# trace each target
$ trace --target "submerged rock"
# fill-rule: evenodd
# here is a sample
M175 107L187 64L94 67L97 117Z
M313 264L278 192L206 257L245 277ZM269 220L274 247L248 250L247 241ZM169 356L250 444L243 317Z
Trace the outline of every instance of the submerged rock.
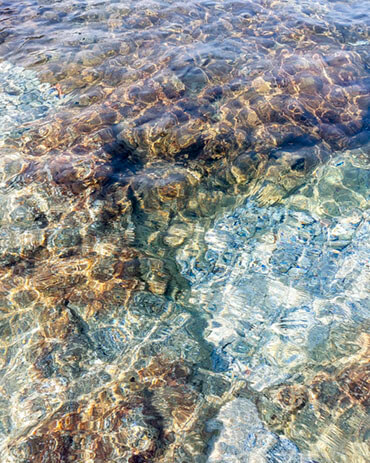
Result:
M10 113L0 116L4 131L0 161L0 390L0 460L9 463L76 460L98 463L185 462L203 463L208 459L207 444L212 432L204 424L247 385L248 398L235 403L251 414L260 430L262 421L270 427L242 440L248 448L243 455L253 454L269 461L300 461L299 450L283 434L324 461L360 461L364 452L363 410L368 398L364 392L364 337L366 268L363 255L368 237L364 165L337 150L365 143L368 137L368 80L366 31L347 22L351 8L340 2L310 2L225 1L219 2L63 2L51 0L45 7L33 2L8 2L1 15L9 32L0 34L0 55L20 63L24 69L3 63L1 103L8 105ZM226 455L241 450L222 440ZM260 422L250 401L254 401L260 413ZM229 414L234 402L219 412Z
M19 137L27 128L24 124L41 119L47 115L51 110L55 110L61 103L57 90L47 83L42 83L39 79L36 72L22 68L6 61L0 62L0 144L8 137ZM28 129L32 126L28 125Z
M369 171L362 151L345 153L317 171L317 178L303 187L299 193L288 198L283 205L264 209L248 199L243 205L217 219L211 228L204 232L203 242L190 241L177 254L178 261L191 285L190 301L206 314L209 321L204 335L215 347L215 370L246 382L255 399L261 418L269 428L290 438L318 462L366 462L366 409L368 402L368 373L365 365L368 352L368 334L369 307L367 294L369 242L368 193L361 183L347 193L352 197L352 203L343 203L336 198L336 191L322 186L333 184L333 172L336 180L346 178L346 171L360 171L362 178L368 178ZM222 451L221 436L215 445L215 461L222 461L222 455L232 455L235 436L227 438L227 445ZM332 217L321 207L326 200L333 200L341 209L340 215ZM307 191L310 195L309 208L303 211L295 208ZM263 452L262 440L254 452ZM194 254L193 249L201 249L203 254ZM228 425L232 434L234 425Z
M264 426L258 415L258 411L253 402L245 398L236 398L221 408L216 418L208 423L208 429L211 431L218 431L218 435L211 444L211 449L208 461L210 463L222 463L226 461L233 463L316 463L301 454L296 446L290 441L273 433L268 431Z

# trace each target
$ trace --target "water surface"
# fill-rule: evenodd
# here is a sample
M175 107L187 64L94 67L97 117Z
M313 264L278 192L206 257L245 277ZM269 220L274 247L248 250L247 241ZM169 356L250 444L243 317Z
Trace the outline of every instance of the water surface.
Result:
M284 0L230 1L69 1L1 1L0 16L0 351L0 456L6 463L129 462L365 463L368 458L368 337L369 225L367 212L369 177L369 2Z

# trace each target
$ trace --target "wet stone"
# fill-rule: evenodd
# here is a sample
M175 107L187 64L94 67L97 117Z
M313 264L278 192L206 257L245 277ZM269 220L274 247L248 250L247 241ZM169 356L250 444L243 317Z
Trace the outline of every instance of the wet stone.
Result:
M200 300L202 309L211 315L205 335L214 346L212 357L214 371L244 379L253 391L275 394L278 384L291 381L298 376L303 376L291 390L290 397L282 389L279 393L282 404L277 405L275 399L258 407L262 418L273 430L291 429L286 435L321 461L322 455L316 446L316 439L329 439L334 435L339 418L351 404L338 377L343 370L344 361L360 371L366 347L353 358L351 352L344 347L346 335L344 330L349 318L359 338L363 335L363 327L353 303L357 299L367 306L365 293L358 290L366 282L368 270L365 264L368 246L363 247L358 217L359 208L346 208L346 216L336 216L328 220L323 206L327 203L327 190L320 189L321 181L332 168L329 164L317 173L317 180L312 180L311 187L317 202L311 201L312 210L297 211L276 206L272 208L257 207L252 201L219 218L204 236L207 248L204 261L200 264L193 260L185 263L183 250L176 255L184 273L191 283L191 303L198 304ZM342 436L330 450L325 446L329 461L334 461L342 451ZM305 381L310 391L318 390L314 400L305 392L305 400L299 405L300 390L305 391ZM344 178L347 167L356 162L355 157L340 169L337 178ZM363 208L361 223L368 230L368 216ZM335 423L333 430L321 437L322 432L326 433L326 425L319 423ZM243 230L254 221L254 232L251 236ZM307 403L320 410L309 416ZM222 451L220 438L220 455L232 450L227 446ZM363 410L357 405L356 416L362 416ZM295 415L294 424L288 425L291 413ZM329 300L331 309L329 313L323 309ZM358 389L358 398L363 395L364 385ZM188 243L185 247L197 249L195 243ZM285 202L294 204L294 197L289 197ZM335 347L341 337L342 347ZM332 365L331 372L323 365ZM349 450L347 456L342 458L352 458ZM329 197L337 198L332 191ZM340 301L340 307L332 308Z
M104 281L108 280L112 278L114 274L114 268L115 262L113 259L109 258L104 258L102 259L98 259L92 270L91 275L92 273L92 277L99 281Z
M69 247L75 246L81 243L81 238L78 231L73 228L66 228L64 229L55 231L48 239L48 241L52 247L58 248L62 250Z
M98 330L90 335L94 343L94 347L98 357L105 361L111 361L115 359L118 355L122 355L124 352L126 344L125 339L123 333L119 330L113 327L106 327L106 328Z
M164 242L170 246L173 247L181 245L189 234L189 231L187 227L181 224L174 224L169 227L167 233L166 237L164 238Z
M1 134L1 140L10 135L19 135L23 131L17 127L25 123L38 119L46 115L50 110L59 106L60 102L58 96L57 91L48 84L40 82L35 72L23 68L2 60L0 64L0 112L2 115L0 120Z
M36 301L38 297L38 295L36 291L32 290L22 290L20 291L19 291L12 297L13 301L19 305L19 307L26 307L30 305Z
M156 316L160 315L166 311L169 303L165 299L147 292L139 292L134 296L131 306L130 304L130 309L134 314L139 316L144 313L150 316Z
M367 345L369 224L366 210L368 155L363 145L356 153L337 150L367 143L367 97L369 89L365 27L368 4L314 1L308 6L298 1L166 2L117 1L107 2L22 2L15 0L1 11L7 32L0 34L1 224L0 240L0 323L2 327L0 429L5 443L0 449L0 460L12 463L59 461L134 463L195 463L218 462L364 463Z

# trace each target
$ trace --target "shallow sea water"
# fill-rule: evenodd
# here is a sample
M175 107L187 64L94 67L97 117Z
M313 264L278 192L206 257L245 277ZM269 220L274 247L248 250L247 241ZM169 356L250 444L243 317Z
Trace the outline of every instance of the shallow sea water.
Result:
M370 2L314 0L197 1L63 0L1 1L0 15L0 461L8 463L186 463L364 463L369 461L369 213L370 96L369 53Z

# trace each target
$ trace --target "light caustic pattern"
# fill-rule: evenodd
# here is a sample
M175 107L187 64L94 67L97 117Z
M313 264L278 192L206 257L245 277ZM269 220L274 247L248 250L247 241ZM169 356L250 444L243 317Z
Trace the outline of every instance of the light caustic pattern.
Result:
M0 102L9 112L1 113L0 204L0 460L9 463L102 463L205 462L233 451L242 458L262 457L270 462L302 459L297 448L319 462L361 462L366 454L364 419L367 345L365 290L367 241L366 194L369 123L369 2L232 0L196 1L4 0L0 13ZM231 449L236 431L226 419L237 404L251 416L260 413L244 449ZM269 444L260 449L265 436Z
M263 209L251 201L218 219L213 227L205 233L202 261L197 252L199 243L193 243L180 252L178 259L186 276L191 282L191 302L210 317L204 336L214 345L213 360L215 370L247 380L250 389L263 393L257 402L260 413L273 429L282 431L320 461L365 462L368 449L366 443L366 409L369 398L368 384L369 324L370 307L368 293L370 277L369 259L370 227L367 205L370 178L364 153L360 151L344 154L317 172L317 179L287 200L284 205ZM238 448L241 431L231 428L225 446L236 447L243 456L242 448ZM296 208L305 204L310 206L308 210Z
M36 72L16 66L9 62L4 61L0 63L0 144L7 136L19 137L26 128L25 124L41 118L47 115L50 110L60 106L61 100L58 95L58 91L49 84L40 82ZM28 124L28 128L32 127Z

